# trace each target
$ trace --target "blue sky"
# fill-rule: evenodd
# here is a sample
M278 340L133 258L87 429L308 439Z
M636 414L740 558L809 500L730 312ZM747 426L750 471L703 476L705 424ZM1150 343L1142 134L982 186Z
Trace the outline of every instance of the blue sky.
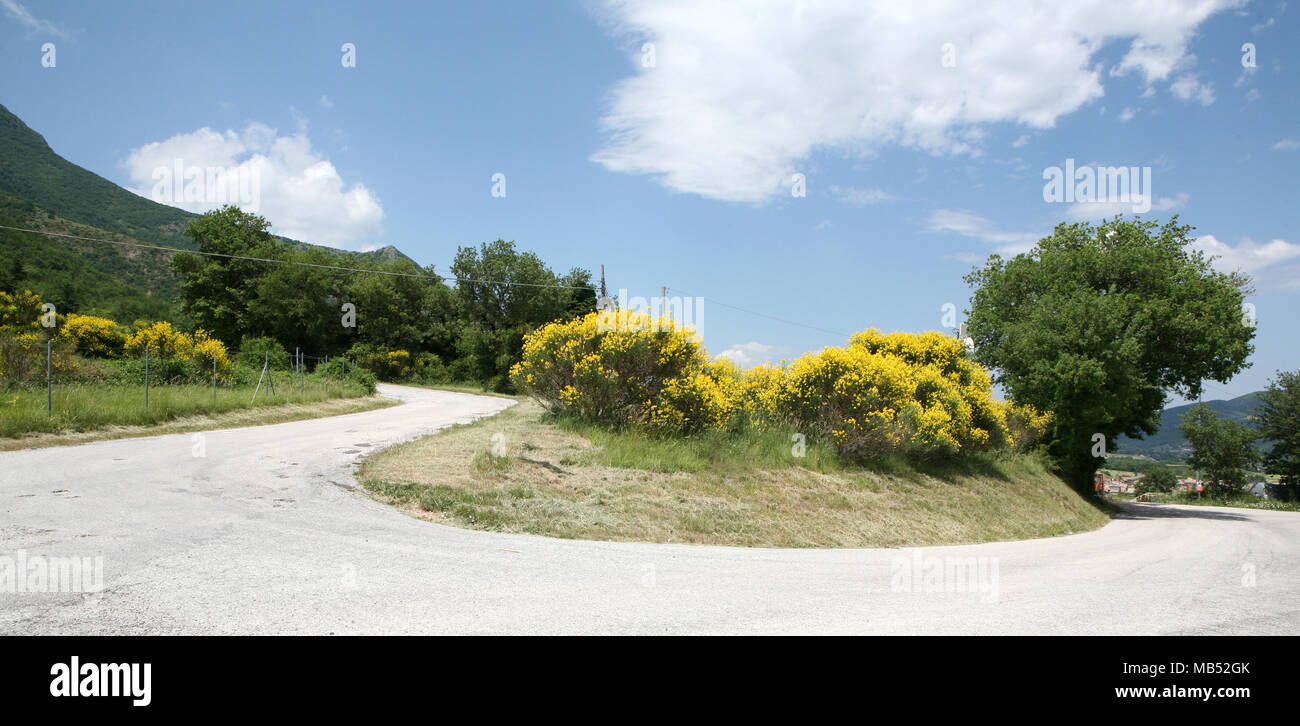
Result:
M0 2L0 101L44 135L57 153L126 187L150 194L150 174L165 158L232 168L260 155L260 211L285 235L357 250L391 243L420 262L446 269L458 246L505 238L536 252L556 269L606 266L610 288L649 298L663 285L705 298L703 332L708 349L749 363L821 348L865 327L910 331L940 328L945 302L964 309L970 293L960 277L987 254L1020 250L1061 221L1100 218L1118 207L1044 202L1043 171L1063 164L1151 167L1150 218L1180 214L1227 269L1242 268L1256 277L1258 330L1253 366L1226 386L1209 385L1207 399L1260 389L1275 370L1300 368L1300 339L1291 326L1300 296L1300 234L1294 209L1300 149L1297 9L1280 2L1156 2L1140 12L1111 2L1046 3L1030 14L1003 3L761 3L739 9L696 3L229 3L208 7L171 3ZM343 43L355 45L356 67L343 67ZM506 196L491 195L495 173L505 174ZM804 175L807 196L793 196L794 174ZM1243 66L1245 43L1254 43L1254 67ZM812 326L788 325L725 304ZM53 67L41 63L54 43Z

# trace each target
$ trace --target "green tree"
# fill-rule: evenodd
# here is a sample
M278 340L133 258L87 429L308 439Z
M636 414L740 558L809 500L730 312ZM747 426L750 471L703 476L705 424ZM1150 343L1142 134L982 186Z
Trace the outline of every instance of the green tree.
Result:
M1279 372L1276 377L1259 396L1260 402L1256 410L1258 431L1261 438L1270 443L1270 447L1263 457L1263 463L1266 471L1280 476L1280 481L1291 490L1293 500L1296 487L1300 487L1300 371L1292 372Z
M171 268L181 277L180 296L183 310L197 325L223 341L240 340L245 334L262 335L270 333L256 324L249 310L250 302L256 299L262 278L268 271L268 263L238 258L243 257L273 258L281 255L282 247L269 232L270 224L266 219L230 205L203 215L189 225L186 232L202 252L228 257L201 256L182 252L172 257Z
M517 251L513 242L499 240L479 246L460 248L451 268L456 280L456 296L461 319L457 344L458 360L452 370L459 376L475 379L497 390L507 390L509 386L509 368L520 359L523 338L526 333L552 321L565 319L595 311L595 294L588 271L576 268L564 276L555 275L535 253Z
M1157 492L1166 493L1172 490L1177 484L1177 475L1170 469L1162 465L1158 465L1149 468L1142 472L1142 478L1136 489L1136 493Z
M1245 366L1255 331L1242 317L1242 300L1249 278L1216 272L1202 253L1191 248L1190 227L1177 224L1177 217L1162 226L1150 221L1115 219L1096 228L1087 224L1062 224L1029 251L1007 260L995 255L965 278L974 288L968 322L977 360L995 371L995 378L1013 400L1056 412L1047 437L1049 451L1067 479L1082 492L1090 491L1094 473L1105 460L1097 456L1099 439L1112 451L1119 434L1137 437L1156 432L1159 413L1169 392L1195 398L1204 379L1225 382Z
M1247 482L1248 470L1257 461L1258 453L1254 446L1257 433L1246 425L1221 418L1207 404L1197 404L1184 414L1179 428L1193 449L1185 462L1200 471L1202 479L1207 481L1207 491L1211 496L1226 497L1239 494Z
M357 274L346 292L346 300L356 305L357 323L354 342L372 345L384 350L429 351L444 359L454 353L454 327L456 311L452 291L435 272L432 266L422 269L411 261L399 260L382 266L383 271L422 276L415 277L380 274Z

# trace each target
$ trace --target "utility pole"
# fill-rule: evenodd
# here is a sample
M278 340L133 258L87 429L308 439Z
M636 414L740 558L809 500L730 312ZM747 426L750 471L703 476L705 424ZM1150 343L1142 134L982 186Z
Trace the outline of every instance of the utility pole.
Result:
M606 285L605 276L605 266L602 262L601 267L600 297L607 297Z
M667 295L666 293L667 289L666 285L661 287L661 303L660 310L659 329L663 330L665 325L664 320L667 316Z

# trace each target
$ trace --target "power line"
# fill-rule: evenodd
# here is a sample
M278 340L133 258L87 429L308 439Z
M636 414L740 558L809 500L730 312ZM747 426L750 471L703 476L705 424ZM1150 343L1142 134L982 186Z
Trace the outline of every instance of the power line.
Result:
M785 319L722 302L712 297L707 300L711 303L786 324L804 328L836 336L842 338L848 338L852 336L846 334L837 332L791 320ZM698 297L676 288L668 288L666 289L678 292L685 296Z
M136 248L157 250L173 254L178 253L237 260L292 265L338 271L380 274L389 276L417 278L440 282L446 279L441 276L418 273L406 273L391 271L328 265L290 260L285 260L219 253L187 250L178 248L89 237L0 225L1 229L86 241L98 242ZM510 286L526 287L595 290L594 286L582 286L468 279L457 277L455 281L482 284L494 284Z

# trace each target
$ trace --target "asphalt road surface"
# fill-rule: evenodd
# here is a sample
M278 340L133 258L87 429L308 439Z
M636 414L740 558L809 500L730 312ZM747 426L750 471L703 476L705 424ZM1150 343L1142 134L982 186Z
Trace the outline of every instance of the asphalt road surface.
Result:
M405 405L363 413L267 426L104 442L0 454L0 634L700 633L1097 634L1300 634L1300 513L1136 504L1100 531L1050 539L939 548L838 550L788 550L571 541L470 531L423 522L376 502L357 489L351 471L365 453L451 425L495 413L511 403L504 399L382 385L381 390ZM56 557L103 558L102 593L4 592L4 562L15 568L20 559L51 564Z

